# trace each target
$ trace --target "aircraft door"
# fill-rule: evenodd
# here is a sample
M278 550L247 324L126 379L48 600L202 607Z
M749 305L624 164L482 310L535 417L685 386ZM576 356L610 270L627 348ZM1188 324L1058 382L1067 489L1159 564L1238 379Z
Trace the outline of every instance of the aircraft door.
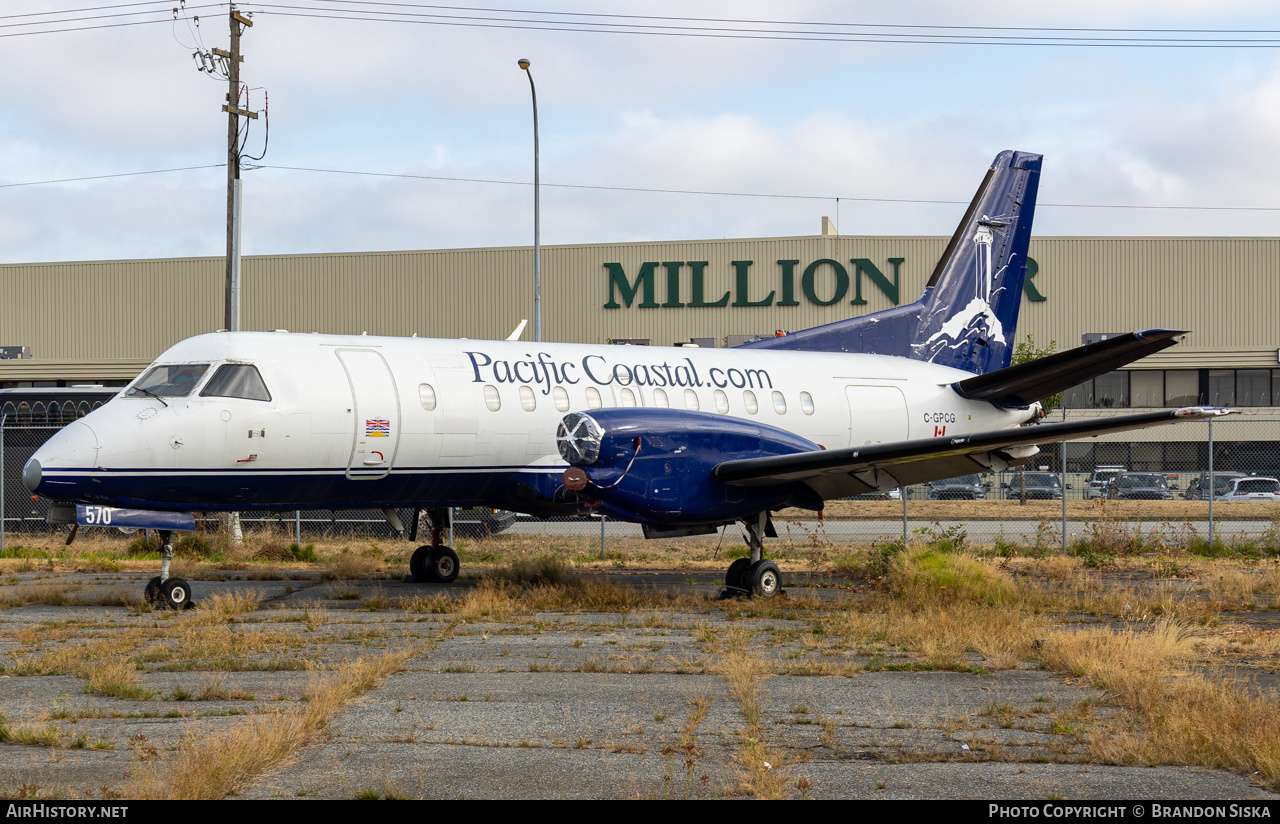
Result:
M386 477L394 464L399 443L401 427L401 417L397 388L391 371L380 353L371 349L339 349L337 355L345 370L352 392L353 444L345 477L354 480L374 480Z
M850 414L850 447L871 444L899 441L908 439L909 424L906 400L900 388L895 386L873 385L848 385L845 390Z

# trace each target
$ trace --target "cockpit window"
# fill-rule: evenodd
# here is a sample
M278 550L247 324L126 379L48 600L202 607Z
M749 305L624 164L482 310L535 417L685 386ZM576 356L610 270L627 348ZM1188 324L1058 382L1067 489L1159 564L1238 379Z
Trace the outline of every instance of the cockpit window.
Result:
M125 392L126 397L185 397L189 395L209 367L209 364L181 364L157 366L148 371L138 382Z
M222 397L237 398L260 401L270 401L271 397L256 367L249 364L225 364L220 366L201 392L201 397Z

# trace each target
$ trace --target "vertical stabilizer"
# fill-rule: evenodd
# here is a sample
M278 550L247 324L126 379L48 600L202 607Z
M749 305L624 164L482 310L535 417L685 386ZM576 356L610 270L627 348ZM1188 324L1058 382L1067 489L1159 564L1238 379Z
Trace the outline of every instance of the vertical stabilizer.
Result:
M859 352L896 355L947 365L979 374L1008 366L1016 340L1016 332L1041 165L1042 155L1004 150L995 159L927 283L922 297L915 303L749 344L753 348Z

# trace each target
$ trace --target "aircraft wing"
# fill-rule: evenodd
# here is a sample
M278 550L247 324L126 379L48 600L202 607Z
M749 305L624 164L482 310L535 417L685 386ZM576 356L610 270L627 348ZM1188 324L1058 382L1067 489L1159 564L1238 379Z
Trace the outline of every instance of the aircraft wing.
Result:
M839 498L979 472L998 471L1020 465L1037 452L1035 444L1063 441L1166 424L1209 419L1235 413L1235 409L1188 407L1147 413L1026 426L951 437L941 437L722 462L712 469L713 476L726 484L745 486L770 485L786 481L803 482L825 499Z

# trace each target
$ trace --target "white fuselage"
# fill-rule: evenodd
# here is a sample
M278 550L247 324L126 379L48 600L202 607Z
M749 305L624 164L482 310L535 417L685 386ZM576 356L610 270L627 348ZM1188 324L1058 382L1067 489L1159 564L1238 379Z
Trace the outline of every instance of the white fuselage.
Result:
M1034 416L1035 409L1006 409L960 397L949 386L971 374L931 363L890 356L746 349L700 349L275 333L213 333L185 340L166 351L155 364L209 364L187 395L156 398L126 391L50 440L36 455L43 494L58 499L186 509L483 502L492 486L473 476L559 473L567 466L555 449L556 426L567 412L613 407L666 407L724 414L785 429L830 449L990 430L1019 425ZM226 363L256 365L271 400L201 395L219 366ZM140 494L121 494L131 481Z

